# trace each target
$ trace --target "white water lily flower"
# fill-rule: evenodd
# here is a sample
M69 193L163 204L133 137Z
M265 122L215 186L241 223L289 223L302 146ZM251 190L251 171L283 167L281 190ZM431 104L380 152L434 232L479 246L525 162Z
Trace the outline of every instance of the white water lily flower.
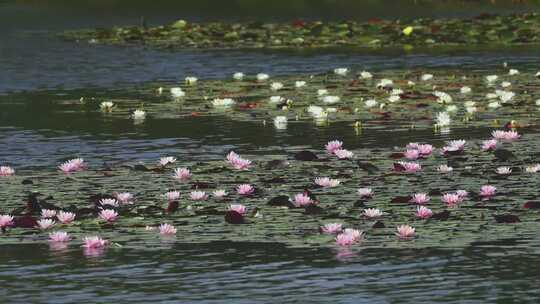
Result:
M327 95L322 98L322 101L327 104L334 104L340 102L340 100L341 100L339 96Z
M212 105L215 107L229 107L235 104L236 103L233 99L229 98L224 98L222 99L218 98L217 98L212 101Z
M432 93L434 94L437 98L438 96L437 102L444 104L453 102L453 100L451 96L448 93L439 91L436 91Z
M387 100L392 103L399 101L402 98L398 95L392 95L388 97Z
M275 91L279 90L283 88L283 84L280 82L273 82L270 87L271 89L271 90Z
M233 79L238 80L243 80L244 76L245 76L244 73L240 72L237 72L233 74Z
M539 106L540 106L540 99L537 99L535 102L536 105Z
M407 85L411 87L416 85L416 83L412 81L408 81L407 84Z
M295 83L295 87L298 88L304 87L306 85L306 81L296 81Z
M379 104L378 103L377 101L373 99L368 99L370 100L366 100L365 103L364 102L366 108L370 108L375 106Z
M363 79L370 79L374 76L371 73L366 71L362 71L360 74L360 77Z
M475 106L471 107L466 107L466 110L468 114L473 114L477 112L477 107L473 107Z
M511 83L507 81L505 81L501 83L501 87L506 88L511 86Z
M488 104L488 108L495 109L499 108L500 106L501 108L501 104L497 101L493 101L495 102L491 102Z
M286 116L276 116L274 119L274 125L276 129L285 129L287 128L287 124L288 120Z
M191 85L197 83L198 79L197 77L192 77L190 76L185 78L185 83L189 85Z
M452 113L457 111L458 109L459 108L455 105L450 105L446 107L446 112Z
M436 125L440 127L442 127L449 126L451 123L451 119L448 113L446 112L438 112L436 116Z
M377 88L387 88L393 87L393 81L389 79L381 79L376 85Z
M109 101L105 101L107 102L101 102L100 105L100 109L105 112L111 112L114 106L114 103Z
M513 99L515 95L515 93L510 91L507 91L497 90L496 93L503 104Z
M465 103L464 101L464 106L467 107L472 107L476 105L476 102L472 101L466 101Z
M529 173L536 173L540 171L540 164L534 164L536 165L527 166L525 169L526 172Z
M385 214L379 209L373 208L366 208L368 209L364 209L364 216L368 217L369 218L376 218L381 217Z
M498 76L496 75L489 75L485 77L487 78L486 79L488 83L492 83L496 81L498 78Z
M135 110L132 115L132 118L136 120L141 120L145 119L146 115L146 112L142 110Z
M257 80L260 81L264 81L268 79L269 79L269 75L268 74L260 73L256 75Z
M495 93L487 93L486 95L486 99L495 99L499 97L500 96Z
M322 108L323 107L317 106L312 105L307 108L307 112L309 113L315 118L321 119L322 118L327 118L328 114L329 113Z
M335 70L334 68L334 73L338 75L345 76L348 72L348 68L336 68Z
M284 98L280 96L271 96L269 99L271 103L279 103L285 101L285 98Z
M428 81L432 79L433 79L434 76L431 74L424 74L421 76L421 80L424 81Z
M514 75L518 75L519 73L520 72L516 69L510 69L508 73L508 75L512 76Z
M328 94L328 90L326 89L319 89L317 92L318 96L323 96Z
M330 108L326 108L326 112L331 113L335 113L337 112L337 108L329 107Z
M170 91L171 95L175 98L180 98L185 96L185 92L179 87L174 87L170 89Z
M460 92L463 94L467 94L472 92L470 91L472 91L470 87L466 86L462 87L461 86Z
M404 93L405 92L401 89L392 89L392 92L391 90L390 95L400 95Z

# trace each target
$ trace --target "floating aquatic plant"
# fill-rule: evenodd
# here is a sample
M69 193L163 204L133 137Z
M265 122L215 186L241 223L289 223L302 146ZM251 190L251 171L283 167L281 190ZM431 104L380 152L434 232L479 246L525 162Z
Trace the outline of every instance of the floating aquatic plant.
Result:
M540 17L535 13L501 16L486 14L465 20L456 18L444 19L421 18L412 20L383 20L375 18L365 22L357 22L353 20L338 22L306 21L286 23L237 23L219 22L197 23L180 20L170 24L147 28L132 26L69 31L62 33L64 39L97 43L125 45L143 44L147 46L162 48L238 48L267 49L290 48L326 48L340 46L362 48L403 47L410 49L417 47L438 48L452 46L472 46L479 45L498 46L538 44L540 35L539 31ZM337 68L334 72L338 75L348 75L348 68ZM517 75L516 70L510 69L508 75ZM185 80L192 82L191 78ZM426 76L426 80L432 79Z

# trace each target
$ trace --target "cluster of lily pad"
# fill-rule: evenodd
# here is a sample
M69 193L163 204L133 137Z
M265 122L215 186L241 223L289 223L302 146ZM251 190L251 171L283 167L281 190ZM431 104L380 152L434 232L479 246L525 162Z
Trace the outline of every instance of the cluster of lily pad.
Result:
M354 72L347 68L337 68L329 74L272 78L264 72L250 77L239 72L234 74L231 80L199 80L195 77L187 77L184 84L154 84L137 88L135 96L131 91L129 99L103 97L70 102L59 100L60 110L73 112L78 107L83 111L101 111L109 118L131 118L137 123L143 123L146 118L167 119L180 119L186 116L225 116L233 120L271 122L276 129L286 129L290 122L312 120L318 125L327 125L333 122L349 122L357 129L380 126L389 122L402 128L434 128L438 131L447 131L452 127L491 127L503 121L518 120L523 126L535 124L540 103L540 74L537 70L525 71L504 67L498 75L492 72L443 71L430 73L411 71Z
M65 39L97 43L124 45L136 44L161 48L239 48L243 49L278 48L326 48L344 46L364 48L374 48L402 46L409 47L421 46L434 47L448 46L501 45L540 44L540 16L536 12L503 16L485 14L469 19L452 18L448 19L438 19L422 18L410 20L383 20L374 18L364 22L349 21L335 22L309 21L298 20L288 23L265 23L259 22L237 23L219 22L193 23L182 20L166 25L153 27L131 26L68 31L61 34Z
M291 151L289 156L262 156L250 160L231 150L224 161L195 162L176 168L177 158L170 156L161 158L155 166L140 163L97 166L90 166L80 157L61 163L56 171L19 170L6 165L0 166L0 199L4 202L0 216L1 242L39 241L48 239L54 248L65 248L73 238L81 239L86 251L92 255L99 254L110 244L127 245L141 238L150 243L155 228L164 237L176 236L184 241L239 240L281 242L294 246L324 246L333 242L340 246L360 244L376 246L396 234L400 240L415 240L415 246L450 246L469 243L479 239L507 237L526 237L537 221L535 209L540 208L536 192L529 190L540 172L540 165L535 163L536 139L534 134L523 137L507 123L506 129L493 131L492 138L479 142L454 140L439 148L427 143L411 143L397 150L345 149L339 140L329 141L322 154L307 150ZM518 225L509 229L496 223L512 223ZM523 220L528 226L518 226Z

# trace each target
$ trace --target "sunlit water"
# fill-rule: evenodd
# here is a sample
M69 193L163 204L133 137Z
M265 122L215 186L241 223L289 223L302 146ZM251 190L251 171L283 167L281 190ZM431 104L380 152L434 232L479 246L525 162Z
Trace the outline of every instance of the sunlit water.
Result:
M382 54L347 52L284 52L280 53L195 51L170 52L131 48L80 45L59 41L52 36L56 31L69 28L104 26L120 23L136 23L139 15L132 10L122 16L118 7L107 15L95 11L83 12L19 5L8 2L0 5L0 25L4 30L0 35L0 162L26 168L54 167L63 159L79 155L91 162L155 161L160 156L171 155L190 160L220 159L231 149L252 154L275 153L313 147L320 149L328 139L339 137L344 140L349 148L401 146L408 142L422 140L437 144L449 138L481 139L490 134L488 129L456 129L448 134L434 134L432 130L408 131L390 125L366 131L359 136L348 124L338 123L322 128L309 123L291 123L285 132L254 122L236 122L220 117L191 117L181 120L149 120L138 127L128 120L112 124L103 121L102 117L74 113L60 118L35 105L41 100L50 100L57 94L83 96L149 81L179 81L189 74L204 78L225 78L237 71L248 73L266 72L272 75L321 73L340 65L357 69L378 70L390 68L430 68L461 67L475 69L498 67L506 60L516 67L540 63L540 54L532 50L522 50L461 52L452 55L393 52ZM535 284L538 278L537 255L528 253L521 240L505 240L495 244L475 244L459 250L398 250L366 249L351 256L339 251L287 248L278 244L234 243L184 244L180 235L177 242L151 250L147 248L133 249L111 248L102 256L90 258L84 256L81 249L53 250L45 244L0 246L0 296L5 303L146 303L150 302L257 303L313 302L364 303L424 303L428 302L479 303L536 303L539 297ZM174 20L177 16L162 9L148 13L154 23ZM505 6L486 10L516 10ZM16 91L29 91L15 97L11 93ZM465 14L462 7L455 14Z

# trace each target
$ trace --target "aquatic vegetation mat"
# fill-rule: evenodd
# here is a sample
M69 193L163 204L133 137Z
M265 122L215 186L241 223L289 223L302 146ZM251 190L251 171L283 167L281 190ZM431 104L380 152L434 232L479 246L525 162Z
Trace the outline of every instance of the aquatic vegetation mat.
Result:
M375 18L363 23L353 21L333 22L309 21L296 20L290 23L263 23L259 22L243 23L225 23L221 22L195 23L179 20L171 24L153 27L139 26L132 26L69 31L62 33L61 37L69 40L96 43L122 45L141 45L152 47L174 49L197 48L262 49L303 48L333 48L342 46L359 48L418 47L438 48L452 46L488 46L535 45L540 43L540 16L536 13L502 16L485 14L471 19L433 19L425 18L410 20L383 20Z
M131 87L123 87L95 92L91 95L60 94L49 100L37 97L26 98L24 93L3 97L2 107L7 111L25 111L27 107L38 108L44 113L69 119L81 113L111 122L132 120L136 125L155 120L178 120L201 117L224 117L231 120L261 123L283 130L296 122L312 122L320 126L326 126L335 122L347 123L360 133L364 129L374 128L381 129L391 126L391 130L429 129L444 132L451 128L486 127L500 127L513 120L523 127L537 124L540 105L540 74L536 70L520 71L505 67L499 69L471 71L449 70L424 71L416 70L390 70L374 72L354 71L342 68L324 74L273 77L263 74L253 76L237 73L234 80L199 80L188 76L183 84L165 83L152 83Z
M167 158L151 163L84 164L82 160L73 160L48 170L17 169L13 172L3 166L0 178L1 213L14 215L13 223L6 225L3 218L0 242L6 244L37 242L47 242L49 231L67 231L73 238L69 246L80 245L83 236L98 235L112 242L113 246L158 246L179 240L183 243L203 243L215 241L263 242L284 244L293 247L338 247L333 233L322 233L321 226L331 223L341 223L343 228L352 228L364 231L363 240L353 242L346 248L383 247L461 247L471 244L512 238L538 244L538 192L536 187L539 177L540 166L535 163L538 159L538 133L521 134L508 129L493 133L495 140L487 142L473 141L455 141L438 148L413 144L392 149L375 149L365 148L345 150L347 143L331 142L325 149L306 151L289 150L279 155L248 156L231 153L223 161L189 162ZM415 228L417 233L402 237L396 236L396 226L405 224ZM60 211L75 213L75 221L62 225L57 219ZM431 210L432 215L419 217L419 202ZM415 201L414 193L424 193L432 198L428 201ZM48 215L54 223L37 222L44 213L54 211ZM133 197L119 194L128 191ZM158 226L165 223L173 225L169 227ZM486 185L496 187L487 190Z

